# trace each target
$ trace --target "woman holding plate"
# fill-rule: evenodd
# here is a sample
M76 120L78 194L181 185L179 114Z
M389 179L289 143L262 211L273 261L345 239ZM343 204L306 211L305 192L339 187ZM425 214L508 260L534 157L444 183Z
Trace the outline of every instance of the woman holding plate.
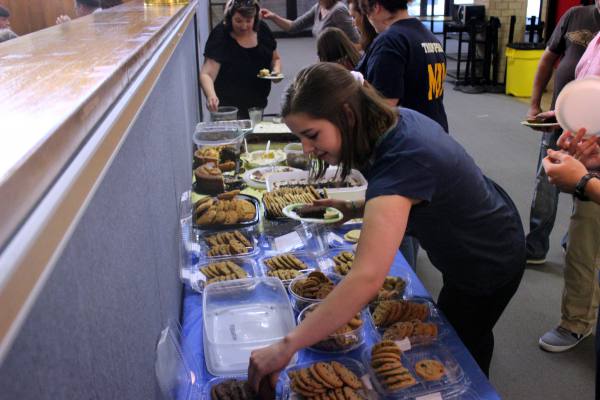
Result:
M364 204L322 199L317 204L339 208L346 218L364 217L364 221L352 269L313 313L279 343L253 352L250 359L249 380L254 389L268 382L274 387L278 374L288 363L295 352L322 340L348 321L368 304L382 286L405 233L409 233L418 238L433 264L442 272L444 281L437 303L483 371L488 373L494 345L492 329L518 288L525 267L525 246L523 228L516 207L505 191L484 175L466 151L434 121L416 111L388 106L383 98L344 68L334 63L320 63L302 70L288 89L284 98L282 116L292 132L301 139L305 152L313 154L326 164L337 165L343 178L354 168L358 168L369 181Z
M230 0L226 3L224 20L213 29L206 43L204 55L205 60L200 73L200 82L207 101L207 108L211 111L217 111L219 105L226 106L234 106L238 108L238 118L248 118L248 109L254 107L265 108L271 88L271 76L280 75L281 69L281 60L276 48L277 44L269 28L259 17L259 6L256 0ZM267 74L266 78L259 76L261 70L269 70L271 75Z

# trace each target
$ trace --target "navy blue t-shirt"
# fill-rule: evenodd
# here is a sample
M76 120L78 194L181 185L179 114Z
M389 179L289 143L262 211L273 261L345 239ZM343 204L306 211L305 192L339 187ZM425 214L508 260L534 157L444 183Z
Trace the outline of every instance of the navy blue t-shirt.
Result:
M442 46L434 35L418 20L413 17L395 22L387 29L378 35L366 52L356 68L365 78L372 85L386 98L399 99L399 106L412 109L426 115L438 123L448 132L448 122L443 103L444 82L446 77L446 59Z
M417 238L431 261L443 274L445 280L472 294L488 294L507 283L523 270L525 263L525 246L524 233L518 212L509 196L496 184L485 176L466 151L437 124L422 114L401 107L399 123L390 131L377 147L373 161L363 172L368 182L366 200L385 195L398 195L423 201L411 208L408 222L407 233Z

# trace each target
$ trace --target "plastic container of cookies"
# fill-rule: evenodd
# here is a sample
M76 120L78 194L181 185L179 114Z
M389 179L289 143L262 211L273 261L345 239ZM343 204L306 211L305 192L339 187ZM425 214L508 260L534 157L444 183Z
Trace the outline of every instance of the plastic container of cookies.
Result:
M224 223L219 224L203 225L199 225L196 223L197 217L195 209L193 212L194 229L202 231L211 232L215 232L223 230L234 229L241 229L249 227L257 224L260 220L261 211L260 202L256 197L248 195L240 194L233 199L240 200L244 200L249 202L253 205L255 209L255 213L252 219L247 221L230 224ZM219 201L214 198L213 201Z
M203 339L205 360L207 369L212 375L219 376L242 375L247 371L250 354L255 349L267 346L280 340L292 330L296 325L294 316L287 293L281 281L275 278L265 277L261 278L243 279L216 283L206 286L203 296Z
M237 387L246 382L248 378L247 375L237 375L233 376L221 377L214 378L207 382L204 386L199 400L220 400L224 398L230 398L231 400L254 399L254 395L248 392L241 396L239 392L232 393L231 390L241 390L238 388L227 388L227 386L231 385L232 381L237 381ZM280 398L282 393L276 392L276 398ZM219 386L221 386L220 390L217 392Z
M393 399L416 399L426 396L436 396L434 398L448 399L457 397L469 389L470 381L453 355L445 348L437 344L422 346L415 346L403 352L401 356L401 363L415 379L416 383L406 388L395 390L390 390L381 382L371 364L371 349L366 349L362 354L362 360L368 371L375 389L381 397ZM434 373L421 369L417 365L424 360L433 360L436 366L440 365L444 368L442 374L436 368Z
M233 257L244 257L257 255L260 251L257 234L254 229L254 227L243 229L237 229L217 232L195 231L196 240L200 245L200 256L212 261ZM215 243L212 239L217 237L217 235L223 235L231 233L237 236L236 240L241 243L242 243L243 247L238 245L233 248L229 247L221 251L217 251ZM238 236L241 235L247 240L243 243L238 239L242 238Z
M368 371L359 361L345 357L335 357L337 358L319 360L318 362L332 363L332 360L341 364L350 371L360 380L360 387L355 390L363 399L376 398L377 394L373 389L370 380L371 379ZM293 375L303 369L309 368L318 361L311 361L294 365L287 368L281 375L277 387L277 392L281 394L281 399L286 400L288 399L297 400L307 398L299 393L295 392L292 387L292 379L290 379L290 371Z
M309 271L317 269L317 265L316 261L305 253L301 252L290 252L286 253L268 253L262 256L259 260L259 267L260 271L263 276L271 276L269 272L272 271L267 264L267 261L273 259L271 258L278 257L284 255L289 255L295 257L307 266L307 268L298 271L302 273ZM293 279L282 279L278 277L286 287L291 283Z
M317 299L305 297L297 292L298 284L304 280L306 280L308 276L312 271L307 271L298 276L291 281L288 288L291 295L291 300L292 306L295 311L300 312L312 304L320 303L325 299ZM327 272L324 272L325 276L331 280L334 284L334 286L338 284L341 279L338 275Z
M327 339L317 343L309 348L314 351L324 353L345 353L356 349L364 343L365 336L364 329L366 321L366 313L362 311L359 313L361 325L357 327L353 327L350 323L343 327L343 332L340 332L329 335ZM318 304L312 304L304 309L298 316L298 325L302 322L310 312L314 311Z
M261 274L256 262L251 257L229 257L216 260L204 260L195 266L194 281L190 283L192 288L197 291L202 292L206 285L219 282L217 276L221 276L222 281L259 277ZM230 268L222 269L217 264L228 263L226 262L232 262L238 266L246 273L246 277L242 278L237 278L226 272ZM211 266L216 266L218 269L211 268L211 270L207 271L205 269Z
M402 300L404 301L428 305L428 312L426 318L422 321L426 324L435 324L436 328L435 334L431 334L413 335L406 338L410 344L414 345L425 344L429 344L445 337L449 332L444 321L435 305L430 300L423 298L407 298ZM379 302L375 301L370 303L367 309L367 313L371 323L375 329L378 339L383 339L386 329L389 329L389 326L383 327L378 326L375 322L373 315L375 308ZM415 319L411 318L405 321L409 322Z

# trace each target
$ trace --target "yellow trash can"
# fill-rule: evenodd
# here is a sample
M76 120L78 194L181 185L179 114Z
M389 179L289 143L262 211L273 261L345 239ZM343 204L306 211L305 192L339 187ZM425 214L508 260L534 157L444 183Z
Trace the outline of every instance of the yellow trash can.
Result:
M516 43L508 46L506 50L507 64L505 91L508 94L519 97L531 97L534 80L540 58L544 51L543 44Z

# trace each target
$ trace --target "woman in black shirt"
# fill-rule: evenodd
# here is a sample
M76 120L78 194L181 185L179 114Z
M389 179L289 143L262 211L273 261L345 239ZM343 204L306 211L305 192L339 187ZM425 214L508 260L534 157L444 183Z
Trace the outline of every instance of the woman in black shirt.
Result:
M258 78L260 69L268 69L275 74L279 74L281 70L281 63L279 55L276 49L276 42L268 26L259 19L259 6L255 0L229 0L226 6L224 21L213 29L207 41L204 54L205 60L200 73L200 83L207 100L207 106L209 110L216 111L219 105L238 107L238 118L248 118L248 108L255 107L265 108L267 104L267 100L271 87L271 80Z

